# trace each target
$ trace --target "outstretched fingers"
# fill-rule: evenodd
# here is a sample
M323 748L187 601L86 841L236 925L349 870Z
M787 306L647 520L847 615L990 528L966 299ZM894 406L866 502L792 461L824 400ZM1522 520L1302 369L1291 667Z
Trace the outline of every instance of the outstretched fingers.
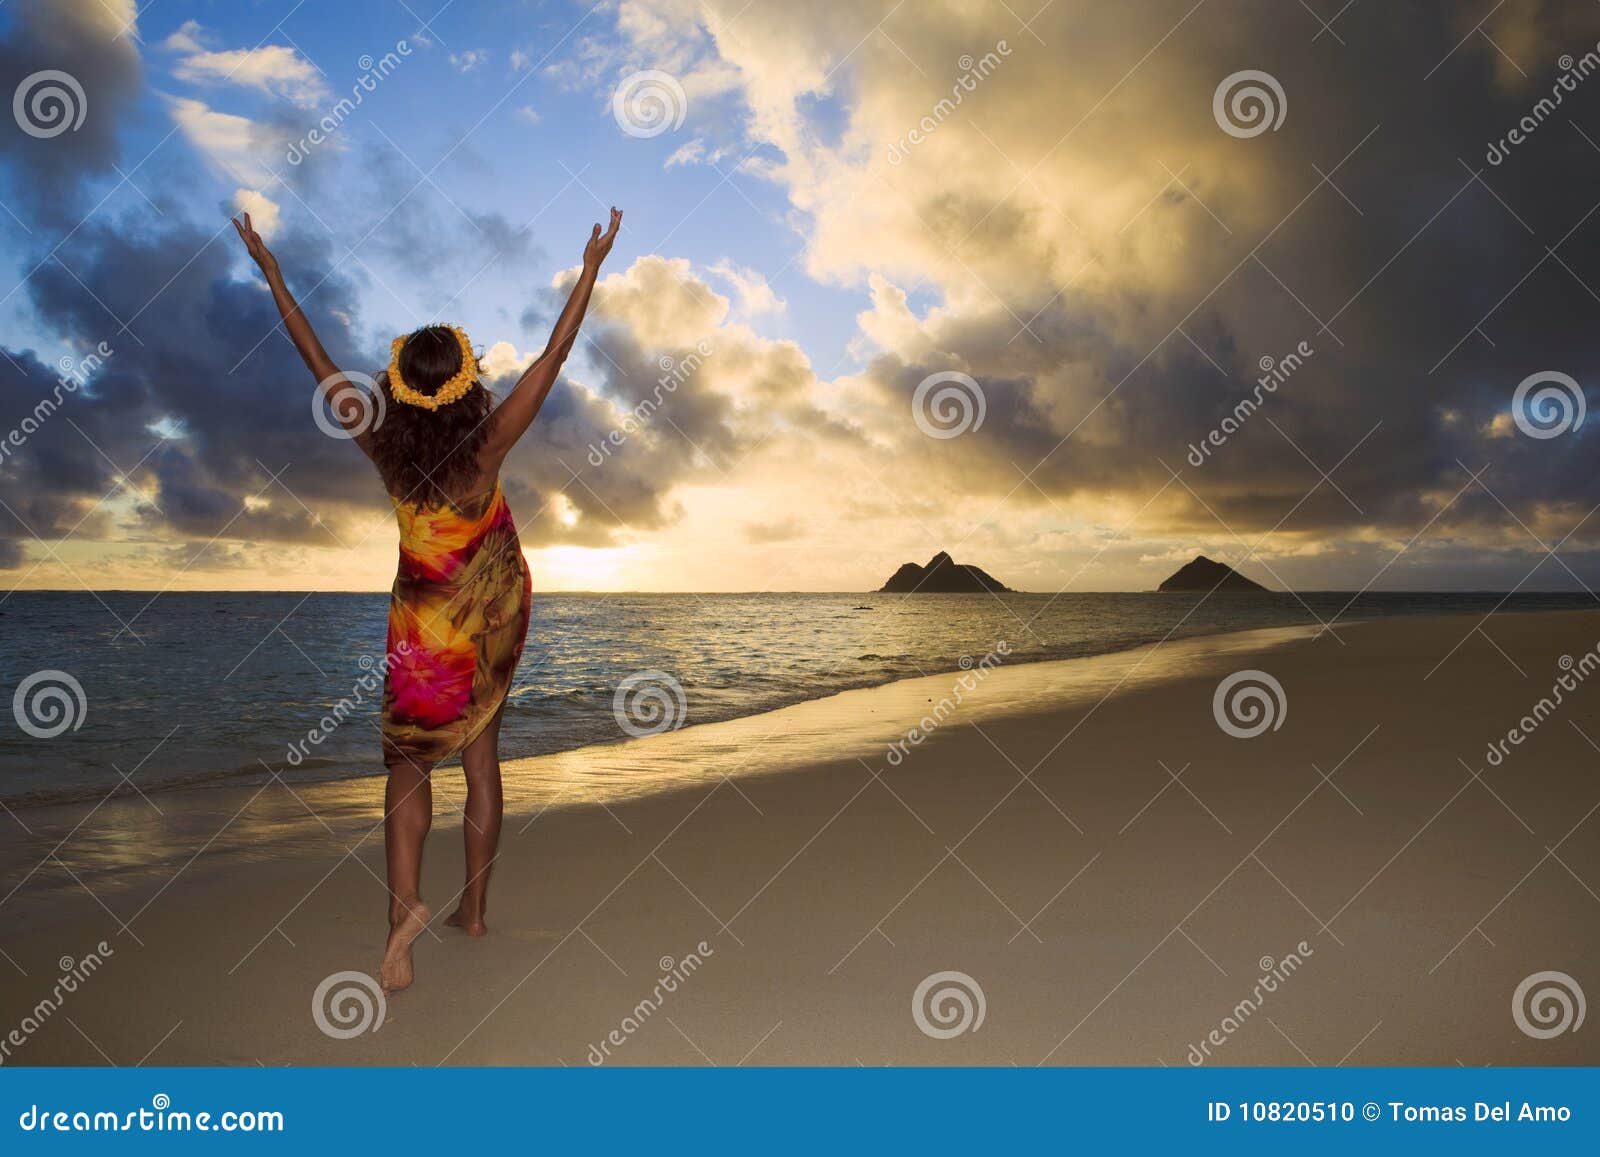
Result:
M245 212L242 216L242 221L238 218L230 218L251 256L256 257L263 247L263 242L259 236L254 230L249 214Z

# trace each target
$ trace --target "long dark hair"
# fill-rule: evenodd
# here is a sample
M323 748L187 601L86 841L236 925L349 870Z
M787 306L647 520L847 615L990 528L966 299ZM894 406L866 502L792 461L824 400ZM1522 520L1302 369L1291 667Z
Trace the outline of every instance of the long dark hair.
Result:
M448 504L475 480L478 468L478 455L486 439L493 399L481 380L460 399L432 411L396 400L386 370L377 379L386 397L383 421L372 431L372 455L387 490L397 498L433 509ZM421 394L432 395L461 368L461 348L453 332L445 326L427 326L410 333L399 355L400 375L407 385Z

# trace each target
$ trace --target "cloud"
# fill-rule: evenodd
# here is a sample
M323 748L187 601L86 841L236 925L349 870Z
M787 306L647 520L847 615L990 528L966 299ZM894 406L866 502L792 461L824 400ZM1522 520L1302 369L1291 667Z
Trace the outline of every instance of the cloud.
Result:
M639 257L626 271L609 273L597 282L592 298L594 314L623 323L640 343L653 348L684 348L710 335L729 315L730 302L693 275L689 260L652 256ZM554 286L564 292L575 282L579 271L574 267L558 275Z
M313 64L292 47L281 45L264 45L248 49L208 50L197 40L204 33L194 21L187 21L164 45L187 53L171 69L178 80L208 86L232 85L252 89L272 97L287 100L301 108L315 108L327 98L328 88L322 76Z
M313 386L282 331L268 292L238 252L230 232L139 212L120 217L106 207L62 239L63 229L36 233L24 295L42 344L81 351L106 343L105 361L0 463L0 497L13 513L0 515L0 564L14 569L41 560L59 582L61 568L34 539L98 543L109 573L155 576L178 559L208 573L250 559L268 576L281 572L283 559L354 556L392 517L380 484L365 459L346 443L322 436L311 421ZM793 397L785 382L805 380L799 351L734 330L725 335L728 370L697 372L700 356L682 334L715 335L728 306L684 267L675 292L652 310L643 299L653 287L671 291L665 271L643 269L609 282L614 314L597 309L587 332L600 380L559 382L539 423L503 471L529 544L607 545L673 523L681 514L673 492L687 480L716 477L713 458L728 462L759 441L762 415L747 413L734 388L748 379L764 395ZM361 286L319 230L307 233L277 213L265 161L279 128L176 94L162 100L185 139L234 184L233 202L275 233L274 250L330 353L343 367L376 371L386 359L363 319ZM529 259L534 252L526 232L497 215L429 201L421 194L382 221L372 241L437 269L460 265L470 276L496 256ZM57 391L59 370L39 351L12 347L0 359L0 398L9 399L8 428ZM659 391L671 401L672 413L597 470L586 459L642 398ZM486 370L503 389L530 356L499 340L485 353ZM674 352L690 360L679 378L662 388L662 359ZM18 204L36 230L54 206ZM367 165L376 181L399 162L381 153ZM173 47L204 47L199 28L190 28ZM21 20L17 42L33 43L45 34ZM676 306L691 310L687 326L665 312ZM39 261L60 238L59 261ZM552 286L547 307L554 312L563 293ZM83 195L69 180L62 203ZM101 164L115 160L114 146L96 155Z
M1343 580L1359 586L1373 543L1402 545L1423 527L1454 540L1460 558L1489 547L1536 561L1543 554L1498 503L1573 539L1574 551L1600 544L1600 523L1580 521L1600 497L1586 435L1542 442L1502 435L1511 391L1526 374L1553 367L1593 383L1600 366L1580 335L1593 326L1595 269L1581 254L1600 157L1572 127L1600 117L1600 87L1581 86L1510 164L1486 166L1484 144L1518 122L1549 82L1528 83L1461 15L1441 8L1394 27L1352 7L1338 25L1369 48L1360 57L1327 54L1303 8L1268 5L1246 24L1194 15L1191 4L1046 6L1024 28L1002 8L952 4L939 21L884 2L798 7L710 0L697 23L673 0L635 0L618 19L616 57L662 55L680 76L734 76L749 165L784 195L812 277L870 297L854 347L869 362L818 392L896 458L895 480L955 511L1003 504L1029 528L1125 513L1137 537L1255 543L1286 558L1345 542ZM1600 11L1532 4L1484 28L1530 74L1565 51L1581 56L1600 37ZM1288 95L1282 130L1242 140L1215 122L1212 97L1226 76L1248 66L1272 73ZM929 439L911 419L917 387L930 375L955 371L977 380L987 409L983 425L954 440ZM1261 358L1279 360L1304 340L1316 351L1227 443L1195 468L1185 456L1257 389ZM1542 247L1571 234L1560 267ZM702 155L698 137L678 150L678 164Z
M228 179L258 186L270 184L276 180L269 158L282 156L286 147L281 129L242 116L218 111L201 101L188 97L166 96L168 112L184 137L217 172Z
M235 192L232 204L234 211L250 214L253 228L265 240L271 240L278 228L280 209L279 205L257 190L241 188Z
M533 353L518 352L515 346L509 341L501 340L489 346L480 359L480 365L485 376L492 380L511 379L521 374L537 355Z
M472 49L449 54L448 59L451 66L461 73L466 73L476 70L487 60L487 53L481 50Z
M728 282L733 288L738 298L740 311L747 317L782 312L788 304L776 295L764 275L757 270L740 266L728 260L724 260L709 266L709 272Z
M1600 84L1585 82L1498 164L1484 157L1550 88L1550 63L1600 39L1600 8L1533 3L1503 6L1471 35L1477 17L1425 5L1397 24L1378 6L1354 5L1334 19L1341 50L1300 5L1253 6L1243 21L1175 0L1130 7L1057 2L1023 23L1002 6L947 3L936 20L891 1L624 0L545 72L602 103L629 70L655 66L678 77L690 101L685 133L668 165L741 158L731 177L757 198L780 199L800 257L777 276L793 245L727 245L714 265L658 252L619 262L601 279L577 354L505 475L529 546L661 543L696 552L827 541L830 525L896 561L952 546L1018 586L1147 586L1196 549L1235 560L1254 545L1283 580L1307 585L1515 585L1550 545L1594 585L1600 530L1592 428L1545 441L1527 437L1508 413L1516 383L1543 369L1570 373L1596 396L1593 185L1600 156L1577 130L1600 119ZM38 236L19 245L24 269L64 242L17 296L31 327L0 364L0 392L20 415L56 386L55 354L109 340L116 352L60 415L0 463L0 495L32 529L146 550L152 567L214 537L230 559L333 550L384 530L388 504L361 455L313 432L308 383L261 284L212 225L101 214L66 236L116 179L119 134L147 103L135 40L111 35L132 4L12 2L0 78L13 86L45 64L83 80L90 115L78 133L0 136L7 203ZM420 314L461 308L453 289L494 261L539 259L520 224L422 188L400 206L355 204L344 222L373 252L435 274L400 287ZM187 140L241 197L265 197L298 98L256 61L245 83L280 99L275 110L243 117L189 96L159 97ZM385 353L363 301L391 302L290 213L273 244L340 363L375 370ZM1281 128L1243 139L1217 125L1212 98L1226 76L1250 67L1279 79L1288 105ZM956 438L931 438L915 419L925 382L975 381L984 420ZM804 334L818 302L858 302L843 369L818 373L805 344L752 331ZM497 389L507 388L542 338L467 316ZM339 157L374 187L411 187L417 172L377 142ZM522 322L547 328L577 273L565 269L540 290ZM39 557L22 524L0 518L0 563ZM204 30L185 24L168 46L186 59L221 54ZM1280 368L1305 343L1292 372L1262 387L1263 358ZM225 70L196 65L195 83L218 85Z
M669 156L664 164L664 168L669 168L697 163L705 157L707 149L706 143L703 139L696 137L682 145Z
M73 224L84 210L90 180L111 171L121 155L117 138L123 124L135 117L142 84L134 0L16 0L7 7L7 35L0 42L0 90L14 95L33 78L26 93L41 98L51 90L66 97L67 105L45 103L40 127L53 132L63 110L77 127L42 136L21 131L21 125L7 115L0 136L0 167L4 174L5 200L18 212L34 214L47 227ZM62 85L37 76L46 69L66 73L83 96Z
M207 573L246 556L264 564L274 549L345 559L383 531L391 511L369 463L347 443L320 435L311 420L313 383L277 327L277 310L252 269L242 280L233 238L172 220L152 224L93 220L72 239L72 273L44 266L27 287L44 329L79 349L105 338L111 348L103 364L20 448L0 459L0 498L14 513L0 516L0 561L18 567L47 557L33 536L180 548ZM645 260L608 278L586 328L588 359L600 369L594 380L565 377L554 389L537 424L503 467L526 544L609 547L670 526L683 515L676 491L689 483L714 484L767 441L777 424L837 436L806 400L813 374L797 348L722 322L727 309L687 266ZM343 367L376 371L384 356L364 330L358 290L327 244L283 221L273 248L332 357ZM57 374L29 350L11 349L0 362L0 396L12 400L14 421L55 390ZM484 354L485 374L503 392L534 355L498 340ZM128 567L159 568L178 555L128 553ZM677 325L665 312L675 307L693 314ZM552 285L547 306L554 311L565 292ZM132 319L129 333L118 332L111 316Z
M438 316L441 311L454 307L457 288L490 266L531 262L537 252L527 224L516 224L497 211L474 211L431 184L426 184L398 202L373 202L370 208L370 225L362 227L361 234L371 231L368 245L408 269L429 268L434 275L416 285L417 291L433 295L417 303L422 316ZM419 184L420 172L388 144L372 144L363 150L361 160L365 178L376 186L404 190Z
M805 524L799 519L791 516L771 522L754 522L745 524L742 529L743 534L747 541L758 544L764 544L791 541L802 537L805 531Z
M161 43L161 47L178 52L199 53L207 51L209 36L197 20L191 19L185 21Z

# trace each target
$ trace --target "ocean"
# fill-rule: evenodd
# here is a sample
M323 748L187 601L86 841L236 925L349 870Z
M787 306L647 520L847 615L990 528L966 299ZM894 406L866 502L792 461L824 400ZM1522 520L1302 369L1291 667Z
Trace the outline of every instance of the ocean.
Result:
M1186 635L1394 615L1593 608L1588 594L1322 593L1198 595L1144 593L963 595L803 594L536 594L527 647L511 692L501 739L503 759L622 740L664 718L683 726L743 716L853 688L968 667L992 655L1005 664L1089 656ZM380 774L378 718L387 594L265 593L14 592L0 600L0 798L10 806L102 796L117 786L149 792L189 784L260 781L276 769L292 782ZM619 717L613 701L641 671L646 692Z

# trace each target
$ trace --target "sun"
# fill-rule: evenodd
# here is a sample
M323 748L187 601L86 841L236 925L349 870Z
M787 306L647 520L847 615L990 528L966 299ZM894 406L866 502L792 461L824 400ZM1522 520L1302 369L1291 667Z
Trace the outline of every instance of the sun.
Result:
M643 548L635 545L601 548L561 545L527 551L536 589L583 591L614 591L633 588L635 582Z

